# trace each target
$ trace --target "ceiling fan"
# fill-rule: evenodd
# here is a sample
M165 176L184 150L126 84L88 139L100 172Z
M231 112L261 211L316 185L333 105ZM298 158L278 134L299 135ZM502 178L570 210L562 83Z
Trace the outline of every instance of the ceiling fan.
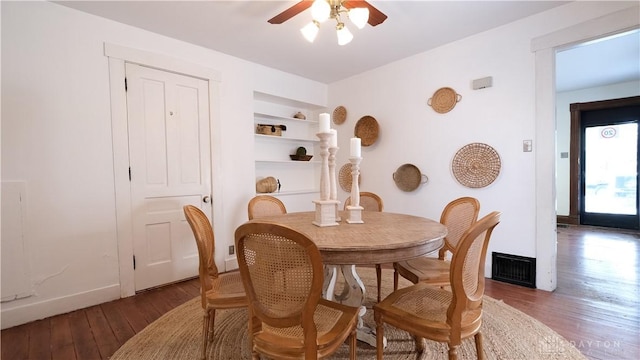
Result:
M353 36L340 17L342 13L347 16L355 26L361 29L368 23L372 26L380 25L388 17L366 1L358 0L302 0L269 20L267 21L272 24L280 24L288 20L306 9L311 8L312 21L300 30L303 36L310 42L314 41L320 28L320 24L328 19L332 19L336 20L336 29L339 45L344 45L350 42L353 38Z
M349 9L358 8L367 8L369 11L368 23L372 26L376 26L382 23L387 19L387 15L386 15L366 1L358 0L326 0L331 7L331 11L337 15L341 8ZM274 24L280 24L311 7L315 0L302 0L279 14L268 20L269 23Z

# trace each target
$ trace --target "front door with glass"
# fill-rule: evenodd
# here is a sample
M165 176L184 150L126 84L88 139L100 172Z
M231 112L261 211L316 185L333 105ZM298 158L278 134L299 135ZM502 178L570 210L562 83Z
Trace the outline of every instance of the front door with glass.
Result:
M638 229L638 123L640 119L640 106L628 106L618 108L584 111L581 115L581 144L580 169L581 173L580 210L580 223L585 225L603 226L630 229Z

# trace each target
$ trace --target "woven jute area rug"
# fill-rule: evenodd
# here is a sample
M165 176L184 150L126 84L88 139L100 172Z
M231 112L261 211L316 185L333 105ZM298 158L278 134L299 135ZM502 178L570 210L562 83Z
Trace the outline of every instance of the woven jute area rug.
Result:
M533 360L544 359L585 359L583 355L566 340L549 328L538 321L500 301L485 296L482 330L485 359ZM199 359L201 347L202 312L198 297L172 310L148 326L123 345L110 359L114 360ZM250 359L247 336L247 313L245 309L217 311L214 340L208 351L207 359ZM385 326L385 334L388 344L384 351L384 358L389 360L448 359L448 349L446 344L427 341L426 351L421 354L415 353L415 342L409 334L390 326ZM376 296L375 270L363 267L359 273L368 291L366 305L368 309L364 317L365 323L371 327L375 327L372 307ZM476 359L475 342L471 339L464 340L459 350L459 359ZM376 349L358 340L357 359L376 359ZM383 280L382 295L389 294L392 290L392 270L383 270ZM348 359L348 346L344 345L331 359ZM408 282L404 281L400 286L409 286Z

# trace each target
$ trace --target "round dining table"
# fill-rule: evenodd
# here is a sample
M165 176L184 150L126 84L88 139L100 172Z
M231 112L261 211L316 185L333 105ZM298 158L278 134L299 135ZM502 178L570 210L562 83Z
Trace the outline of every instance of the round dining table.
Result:
M447 231L445 226L434 220L417 216L387 212L363 211L362 216L363 223L349 223L344 220L337 225L320 227L313 224L316 213L312 212L300 212L257 218L248 222L268 222L287 226L308 236L316 245L321 253L325 267L323 295L325 298L361 308L358 329L358 339L375 346L375 332L363 324L362 317L366 311L364 304L366 290L356 271L356 265L371 265L397 262L433 253L442 247ZM346 283L339 295L334 293L338 269L342 272ZM343 220L349 215L347 211L338 214Z

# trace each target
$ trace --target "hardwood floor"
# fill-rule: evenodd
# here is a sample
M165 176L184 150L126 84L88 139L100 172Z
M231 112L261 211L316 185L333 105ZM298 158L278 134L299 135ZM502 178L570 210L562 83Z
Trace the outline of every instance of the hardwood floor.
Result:
M640 233L636 232L581 226L558 226L558 279L556 292L548 292L511 286L497 281L487 281L485 294L494 298L503 300L508 304L539 320L573 343L589 359L640 359Z
M536 290L487 279L486 294L500 300L532 316L548 326L573 343L588 359L640 359L640 234L599 228L570 226L558 228L558 279L557 290L553 292ZM65 359L107 359L127 340L166 312L198 295L198 283L195 279L140 293L135 296L52 317L4 330L0 333L1 359Z

